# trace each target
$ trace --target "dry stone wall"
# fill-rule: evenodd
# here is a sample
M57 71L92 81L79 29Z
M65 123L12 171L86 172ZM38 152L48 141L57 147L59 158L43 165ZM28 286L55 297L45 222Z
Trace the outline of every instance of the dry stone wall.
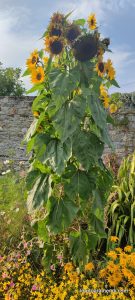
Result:
M33 119L31 108L33 97L24 97L20 98L6 97L0 97L0 161L11 159L14 161L16 166L18 166L20 161L24 161L27 166L28 164L28 158L26 154L25 146L20 144ZM132 153L135 149L135 108L134 93L130 94L125 94L121 95L121 99L123 102L123 106L116 114L117 126L113 127L112 125L109 125L109 129L115 149L115 151L120 161L124 157L130 153ZM105 149L105 154L109 154L113 151L106 146Z

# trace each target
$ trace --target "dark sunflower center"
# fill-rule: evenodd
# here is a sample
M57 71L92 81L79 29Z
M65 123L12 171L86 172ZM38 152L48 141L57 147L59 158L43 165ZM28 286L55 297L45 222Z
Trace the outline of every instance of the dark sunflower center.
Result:
M84 36L79 39L79 40L74 43L73 48L75 58L80 61L86 61L94 57L97 53L97 42L93 36L91 35L87 36Z
M94 23L94 19L91 19L91 24L93 27Z
M67 31L67 36L66 36L69 41L71 42L75 40L79 35L80 34L79 30L72 28L73 29L69 29L68 33Z
M36 75L37 80L41 80L42 76L41 73L37 73L37 77Z
M62 49L63 49L63 45L61 41L54 41L51 45L51 52L56 55L60 53L61 53Z
M104 64L105 63L101 62L98 64L98 68L101 73L105 72L104 71Z
M54 27L51 31L50 35L53 36L61 36L62 32L61 29L55 28Z
M36 56L33 56L32 59L32 64L36 63L37 60Z

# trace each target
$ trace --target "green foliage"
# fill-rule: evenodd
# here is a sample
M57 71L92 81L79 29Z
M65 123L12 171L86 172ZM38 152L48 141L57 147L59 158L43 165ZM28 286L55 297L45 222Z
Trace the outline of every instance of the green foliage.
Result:
M108 212L108 223L111 223L109 234L118 236L119 238L119 243L126 242L131 244L135 244L135 151L134 153L123 160L119 169L117 179L117 183L112 188L112 192L114 192L110 196L108 201L112 203L108 204L109 205ZM112 198L115 192L115 196L113 201L111 201L111 196Z
M25 92L25 88L23 87L23 83L20 79L21 71L21 69L17 68L16 69L12 68L3 68L1 62L0 65L0 96L13 96L18 97L22 96Z
M28 217L27 213L26 204L27 193L25 183L25 179L20 177L17 173L11 172L11 173L4 175L0 177L0 243L1 253L4 251L8 251L8 249L15 245L16 241L19 239L23 228L25 227L29 228L29 232L31 231L30 226L28 226Z

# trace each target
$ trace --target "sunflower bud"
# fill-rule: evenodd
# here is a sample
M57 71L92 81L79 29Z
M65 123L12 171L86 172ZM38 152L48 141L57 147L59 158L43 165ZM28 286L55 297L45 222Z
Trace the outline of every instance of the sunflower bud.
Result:
M110 39L108 38L106 38L102 40L102 42L107 48L110 44Z

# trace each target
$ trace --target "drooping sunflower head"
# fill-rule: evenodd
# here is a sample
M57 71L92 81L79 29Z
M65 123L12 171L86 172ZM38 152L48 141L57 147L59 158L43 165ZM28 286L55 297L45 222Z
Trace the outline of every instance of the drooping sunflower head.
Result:
M46 51L53 55L58 55L63 51L64 45L64 40L62 38L55 36L51 37L47 36L45 40Z
M97 22L96 19L95 14L91 14L88 18L87 23L88 21L88 25L91 30L95 30L97 26Z
M72 43L81 33L80 27L79 26L75 24L72 24L68 26L66 32L66 38L69 43Z
M42 83L44 80L45 76L44 69L42 67L38 67L35 69L33 69L31 76L31 82L34 84Z
M27 59L26 64L28 68L28 69L33 70L31 69L35 68L39 58L38 50L37 49L33 51L28 59Z
M91 34L87 34L87 35L80 36L73 44L72 49L73 47L73 52L76 59L82 62L88 61L88 60L93 58L97 53L98 48L97 45L97 40Z

